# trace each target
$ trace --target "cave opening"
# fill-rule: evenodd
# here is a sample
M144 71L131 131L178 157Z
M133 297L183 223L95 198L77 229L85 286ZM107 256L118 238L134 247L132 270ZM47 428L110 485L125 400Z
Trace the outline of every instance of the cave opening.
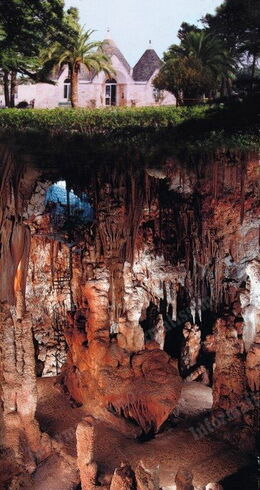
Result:
M93 222L94 217L93 210L86 192L80 192L79 196L73 191L65 181L58 181L48 187L45 198L45 212L50 218L50 223L53 229L53 233L56 234L55 237L57 239L57 233L61 232L61 238L64 237L69 242L75 239L75 235L80 233L81 227Z

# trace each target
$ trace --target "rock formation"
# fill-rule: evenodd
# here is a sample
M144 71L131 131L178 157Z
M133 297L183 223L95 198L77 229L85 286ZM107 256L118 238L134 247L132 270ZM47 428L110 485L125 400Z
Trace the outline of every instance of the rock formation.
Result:
M73 168L58 158L48 166L25 152L19 157L3 144L0 149L1 172L0 219L1 226L0 285L0 321L2 346L0 368L4 431L4 446L12 450L20 468L30 473L53 449L47 436L41 432L35 418L37 399L36 376L59 375L59 383L74 404L83 406L84 411L127 435L155 434L174 410L180 397L182 385L181 376L187 380L197 379L209 383L208 372L213 372L213 417L222 412L238 411L239 416L232 420L230 441L252 448L256 423L256 400L259 389L259 331L260 305L259 301L258 218L256 200L258 191L256 158L239 154L221 150L204 161L202 156L194 160L189 168L172 156L147 171L140 155L107 159L95 166L75 164ZM78 459L82 488L89 489L97 485L98 468L91 454L92 425L82 421L77 430ZM157 488L158 483L141 464L134 473L127 463L115 470L110 489ZM47 200L46 193L51 183L65 181L66 201L57 203ZM177 488L192 488L191 476L180 472L176 477ZM72 188L81 207L74 209L69 197ZM82 210L86 198L93 215L86 217ZM214 362L208 361L207 352L211 352ZM176 358L180 367L180 375L176 367Z
M110 485L110 490L135 490L136 488L136 484L135 475L129 464L126 464L122 463L120 467L116 469L112 478L111 487Z
M97 481L97 465L94 460L95 429L95 422L87 419L79 423L76 430L77 446L77 462L80 473L80 477L82 490L92 490L95 488Z
M260 381L259 377L260 365L260 332L258 332L255 338L253 343L251 345L246 358L246 374L249 387L251 391L256 393L260 391Z
M201 342L201 331L197 325L193 325L189 322L185 322L183 330L183 341L180 356L180 361L179 363L181 376L184 377L186 381L192 381L198 379L202 380L205 384L209 384L209 379L207 370L205 366L200 364Z
M146 468L143 462L144 461L140 461L135 470L135 475L137 486L137 490L160 490L159 479L159 466L154 468L151 470Z
M177 473L175 479L176 486L176 490L194 490L194 487L192 483L193 479L193 474L186 468L181 468Z

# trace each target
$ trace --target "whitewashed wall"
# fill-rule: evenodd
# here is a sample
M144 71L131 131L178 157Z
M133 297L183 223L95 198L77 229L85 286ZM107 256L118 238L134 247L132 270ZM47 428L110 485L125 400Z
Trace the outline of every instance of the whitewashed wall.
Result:
M152 82L157 73L154 73L149 82L137 82L133 81L131 74L129 74L125 67L117 57L113 55L111 59L116 75L110 77L117 79L117 105L122 106L135 106L139 107L146 106L171 105L176 105L176 100L174 96L167 91L163 91L163 98L159 101L155 100ZM59 106L68 102L64 97L64 82L68 77L68 70L66 67L63 71L55 85L42 83L23 85L18 85L18 95L15 101L16 105L23 100L29 103L34 99L35 101L35 108L54 108ZM79 103L81 107L105 107L105 82L108 77L102 71L90 82L81 80L79 83ZM4 107L4 96L0 94L0 104Z

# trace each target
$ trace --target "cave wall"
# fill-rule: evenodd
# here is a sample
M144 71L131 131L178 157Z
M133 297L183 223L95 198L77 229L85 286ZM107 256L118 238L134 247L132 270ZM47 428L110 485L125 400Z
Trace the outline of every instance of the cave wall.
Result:
M39 182L35 188L24 216L31 233L31 244L28 269L26 294L27 308L33 312L33 329L37 372L37 376L54 376L60 373L60 370L66 359L66 344L64 336L66 313L71 307L70 270L69 264L70 258L69 249L63 238L53 226L51 213L46 212L46 196L51 184L50 182Z
M26 207L32 194L36 180L40 173L33 165L29 157L25 156L24 160L15 159L13 154L9 147L1 145L0 150L1 171L0 216L1 223L0 284L0 336L1 340L0 361L1 403L1 416L3 423L3 429L1 433L1 446L9 448L11 453L8 464L15 465L18 472L33 472L38 462L47 457L50 452L50 442L47 435L42 434L35 418L35 414L37 402L37 393L35 367L35 357L32 326L32 312L26 312L25 297L26 281L30 248L30 228L23 220L23 211Z

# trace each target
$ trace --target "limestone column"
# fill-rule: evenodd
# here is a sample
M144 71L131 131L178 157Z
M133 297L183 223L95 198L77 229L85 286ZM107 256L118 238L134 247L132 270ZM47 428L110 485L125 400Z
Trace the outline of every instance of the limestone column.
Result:
M34 348L32 334L32 324L29 314L22 320L16 320L14 312L13 317L10 308L7 304L2 304L0 315L0 326L2 341L4 347L2 353L2 397L4 428L4 443L6 447L10 447L14 452L14 456L17 462L27 471L31 473L35 468L36 462L41 460L48 456L50 449L49 438L45 435L41 434L37 421L35 419L35 414L37 402L37 393L35 369Z
M85 419L79 423L76 430L77 450L77 462L80 474L81 484L82 490L91 490L95 489L97 481L97 464L93 461L94 455L94 447L95 443L96 431L95 424L88 419Z
M250 281L250 290L249 294L243 293L240 297L241 303L243 308L242 313L244 320L243 339L245 344L246 352L249 349L257 333L260 332L260 261L255 259L248 263L246 269L246 273L248 274Z
M259 392L260 388L260 331L259 331L247 354L246 363L246 374L249 387L251 392L255 393Z

